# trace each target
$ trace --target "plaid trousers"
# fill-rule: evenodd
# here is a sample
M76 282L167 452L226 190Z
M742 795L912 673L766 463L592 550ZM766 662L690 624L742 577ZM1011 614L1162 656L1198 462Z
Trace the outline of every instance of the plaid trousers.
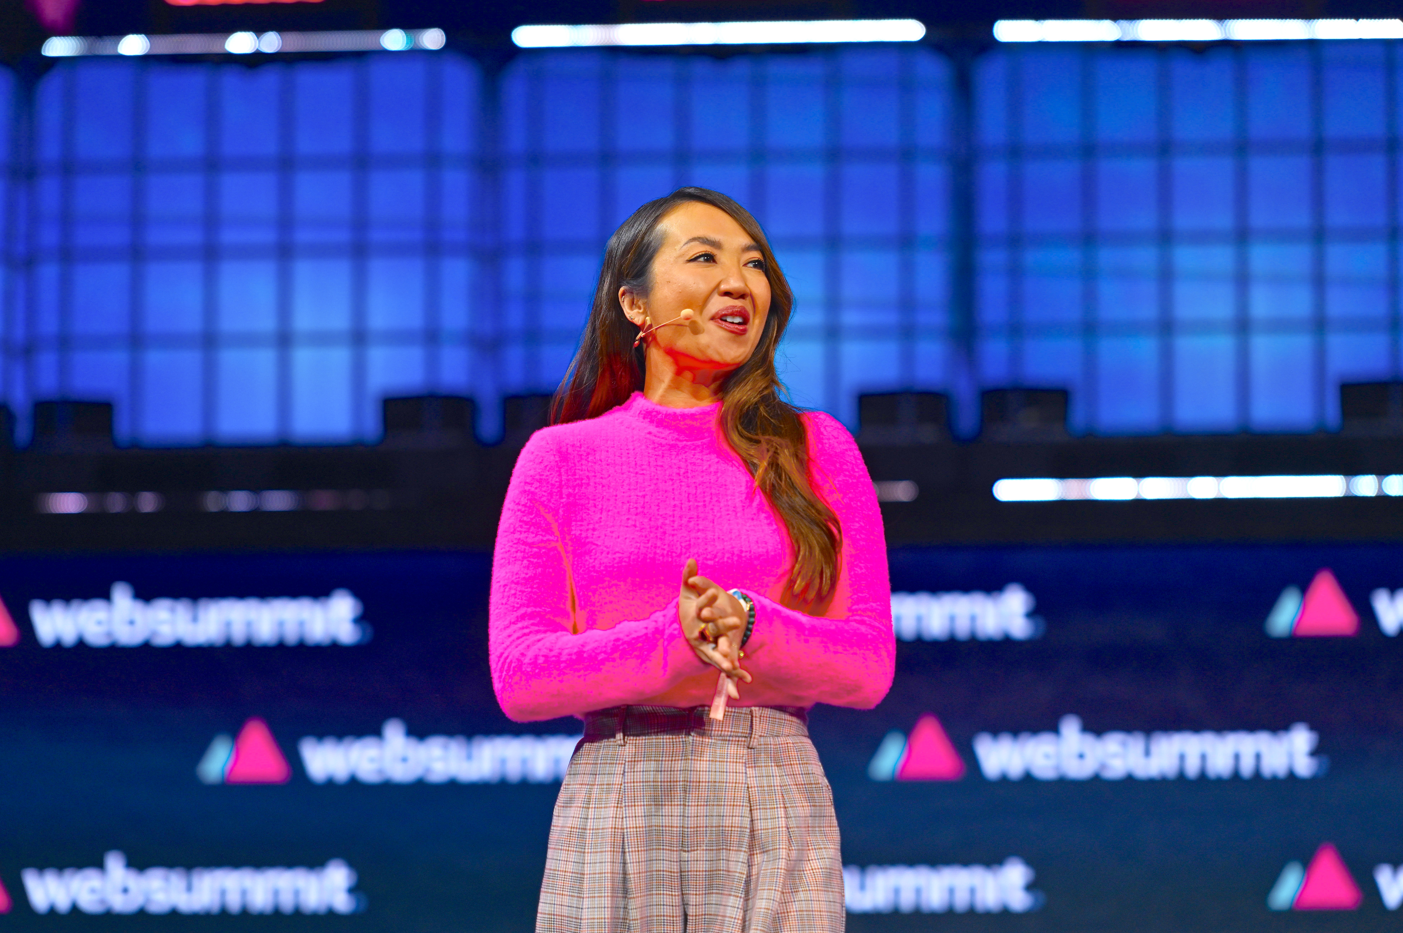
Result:
M585 734L569 766L555 808L537 918L537 933L835 933L844 929L845 911L839 836L829 786L808 734L805 709L756 707L729 709L721 723L708 718L707 709L630 706L589 713L585 720Z

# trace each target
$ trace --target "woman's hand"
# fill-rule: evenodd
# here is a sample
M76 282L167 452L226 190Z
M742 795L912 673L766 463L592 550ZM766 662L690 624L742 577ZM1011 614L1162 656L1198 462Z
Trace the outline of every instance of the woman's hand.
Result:
M736 677L751 682L750 674L740 667L740 644L747 622L747 611L737 599L717 584L699 575L696 559L689 559L685 565L679 597L679 619L686 639L700 658L733 678L727 689L733 697L739 698L733 682Z

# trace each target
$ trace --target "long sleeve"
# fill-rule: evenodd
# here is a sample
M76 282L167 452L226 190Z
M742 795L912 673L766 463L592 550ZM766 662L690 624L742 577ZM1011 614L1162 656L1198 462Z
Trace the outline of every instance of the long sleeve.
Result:
M676 600L643 618L621 621L606 630L580 630L577 620L579 599L571 566L571 549L561 527L565 496L561 459L546 434L537 432L522 450L513 472L498 529L493 564L489 614L489 657L494 688L504 712L515 721L539 720L630 703L662 692L680 679L704 669L679 629Z
M838 516L842 531L840 573L832 602L823 617L788 608L762 594L751 594L756 601L756 622L746 649L746 666L758 683L769 683L808 703L819 702L854 708L872 708L888 693L894 674L895 642L891 613L889 576L882 520L870 477L852 436L830 416L817 412L806 417L810 437L811 473L817 490Z

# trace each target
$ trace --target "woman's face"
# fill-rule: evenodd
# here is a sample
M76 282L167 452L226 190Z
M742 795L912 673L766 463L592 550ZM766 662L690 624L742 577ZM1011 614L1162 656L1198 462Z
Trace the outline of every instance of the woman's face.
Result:
M673 209L660 221L665 237L652 265L651 294L638 297L621 288L619 301L632 320L640 323L644 310L655 326L673 320L690 308L702 331L695 335L684 322L664 326L649 335L649 353L665 352L680 369L732 370L743 364L755 349L764 328L772 295L761 251L742 227L724 211L703 202L687 202Z

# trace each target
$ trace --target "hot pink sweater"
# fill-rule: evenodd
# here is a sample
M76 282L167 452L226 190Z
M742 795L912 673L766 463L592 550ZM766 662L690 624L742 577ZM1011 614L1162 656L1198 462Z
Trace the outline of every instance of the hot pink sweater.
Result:
M701 575L752 596L757 616L743 663L755 682L740 684L741 705L809 706L817 702L868 709L884 698L892 681L895 651L885 541L872 483L852 437L825 413L805 413L814 486L840 518L843 538L839 580L828 614L817 618L779 604L793 553L784 527L716 426L721 403L690 409L665 408L637 394L601 417L538 430L522 450L511 479L496 540L490 602L490 664L496 694L505 713L515 721L540 720L622 705L706 706L711 702L718 671L697 657L685 639L678 617L678 595L686 559L696 557Z

